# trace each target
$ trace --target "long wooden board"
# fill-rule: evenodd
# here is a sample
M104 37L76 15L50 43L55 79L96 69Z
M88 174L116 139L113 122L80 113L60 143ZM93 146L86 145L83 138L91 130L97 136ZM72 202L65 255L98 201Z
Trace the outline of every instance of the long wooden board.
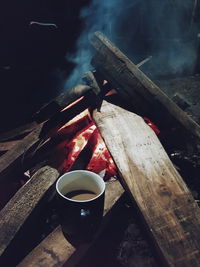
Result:
M115 87L122 96L131 101L133 105L139 113L148 116L154 114L155 118L153 119L159 122L169 120L173 120L177 123L183 126L183 130L185 129L200 139L200 126L182 110L156 85L126 56L107 38L101 32L96 32L92 38L91 42L97 53L93 58L92 63L96 69L102 73L106 79L108 79Z
M142 118L135 114L108 103L104 101L100 112L94 111L94 119L120 172L121 180L125 188L129 193L132 199L137 205L159 250L166 264L170 266L200 266L200 210L186 185L179 174L176 170L155 134Z
M59 172L55 169L49 166L45 166L36 172L33 176L30 181L29 181L22 187L17 192L14 196L0 212L0 256L1 256L10 243L14 238L20 229L26 221L28 217L32 212L46 192L55 182L59 175Z

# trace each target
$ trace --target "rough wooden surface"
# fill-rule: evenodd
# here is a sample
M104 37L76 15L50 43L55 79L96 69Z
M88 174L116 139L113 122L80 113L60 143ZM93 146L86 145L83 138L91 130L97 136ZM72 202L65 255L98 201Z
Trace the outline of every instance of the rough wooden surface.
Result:
M74 266L79 260L88 250L91 247L92 243L82 244L77 249L70 243L65 239L63 235L60 227L58 227L48 236L31 252L24 259L18 266L22 267L49 266L47 267L56 266L63 266L64 262L68 266ZM106 185L105 199L104 216L110 211L112 207L117 201L120 197L124 191L122 187L118 181L114 181L116 182L111 182ZM100 229L100 233L104 229L105 225L101 224L104 225Z
M38 142L40 134L42 130L43 124L40 124L30 133L23 139L23 141L18 143L14 146L2 156L0 158L0 176L1 178L1 173L7 170L7 168L11 168L11 164L12 164L18 160L23 154L37 142Z
M15 145L21 142L21 140L18 140L14 141L10 141L4 142L0 142L0 151L7 151L14 147Z
M127 111L119 107L109 104L104 101L100 112L94 112L94 119L112 155L121 175L121 180L125 188L139 208L151 234L165 262L171 266L200 266L200 210L186 185L174 167L163 148L154 132L145 123L142 118L135 114Z
M59 174L57 170L48 166L45 166L38 171L34 174L30 181L29 181L20 189L18 191L14 196L0 212L0 255L2 255L5 250L25 222L28 217L34 209L47 190L53 185L57 178L58 178Z
M108 79L122 95L132 101L134 107L140 112L146 113L146 117L153 110L156 115L158 120L163 120L166 116L167 120L168 118L174 119L182 125L186 129L193 134L199 138L200 138L200 126L193 120L183 111L166 95L161 91L159 87L152 82L142 71L138 69L136 65L129 59L102 34L98 32L94 34L91 42L97 53L93 58L92 63L98 71L99 71L104 75L105 79Z
M84 95L91 90L91 87L90 87L86 85L78 85L70 89L66 90L54 99L51 102L44 106L35 114L34 119L39 122L46 120L50 118L58 112L73 102L79 98Z
M19 167L18 160L23 156L25 156L27 151L35 146L40 142L40 146L50 137L54 135L59 128L64 124L73 118L84 110L89 107L94 99L94 97L92 94L80 100L77 104L70 107L63 111L58 113L49 120L45 122L38 124L32 132L31 132L18 143L3 155L0 158L0 180L5 178L5 177L11 170L13 171L12 166Z
M35 122L31 122L9 131L8 132L0 133L0 141L11 140L20 135L22 135L32 131L34 128L38 126L38 123L34 121Z

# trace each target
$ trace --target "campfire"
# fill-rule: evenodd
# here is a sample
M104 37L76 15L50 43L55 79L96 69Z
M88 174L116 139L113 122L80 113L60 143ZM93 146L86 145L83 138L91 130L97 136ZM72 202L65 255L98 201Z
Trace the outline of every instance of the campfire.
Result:
M76 86L60 95L38 112L31 123L20 128L0 136L4 150L0 159L1 188L2 193L12 185L18 185L2 199L0 247L2 258L8 260L11 250L9 246L30 217L35 209L42 210L52 198L52 188L60 175L74 169L86 169L100 174L104 180L108 182L105 214L110 210L123 193L121 183L128 194L133 204L136 205L147 227L148 232L165 262L170 265L195 262L200 263L199 256L195 256L200 242L195 238L200 231L199 227L200 217L199 208L187 186L177 171L178 167L173 165L166 152L181 149L187 145L191 153L195 154L199 148L200 126L184 112L170 99L139 69L141 65L136 65L129 59L101 33L95 33L91 41L96 53L91 61L96 71L88 71L84 77L84 84ZM66 243L57 227L45 244L50 244L52 240L57 240L59 247L60 241L65 248L65 253L60 256L63 263L70 258L74 250L70 242ZM34 255L43 250L39 249L28 255L23 254L16 261L21 261L25 257L24 262L38 262ZM145 59L142 64L147 62Z

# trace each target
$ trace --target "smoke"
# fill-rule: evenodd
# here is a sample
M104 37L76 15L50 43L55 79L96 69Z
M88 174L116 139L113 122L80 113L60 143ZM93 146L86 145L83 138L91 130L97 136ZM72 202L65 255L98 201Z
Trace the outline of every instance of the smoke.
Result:
M185 74L193 74L195 67L197 57L198 41L197 37L199 28L199 24L195 20L195 14L198 6L195 6L196 0L177 0L159 1L155 0L146 3L144 13L146 17L143 29L145 29L146 34L143 38L147 45L149 53L153 56L154 60L152 62L152 72L153 76L175 76Z
M197 1L189 0L164 0L166 1L155 0L92 0L89 6L83 9L80 14L81 18L84 23L84 29L77 43L76 53L72 55L67 55L67 59L75 63L76 67L69 78L66 84L67 88L71 87L79 82L83 73L93 68L90 65L92 54L91 46L89 40L91 35L96 31L101 31L110 39L129 57L136 63L148 56L153 55L152 65L148 63L152 76L158 76L161 74L180 74L187 70L193 72L197 53L197 35L199 25L194 20L195 8L194 3ZM148 66L145 70L149 71Z
M72 55L67 55L67 59L75 63L76 66L66 83L66 87L69 88L80 82L80 78L84 73L92 68L90 64L92 53L90 42L90 36L96 31L100 31L106 35L109 38L114 41L117 34L117 24L127 12L128 9L136 5L139 0L102 0L92 0L89 6L83 9L82 10L80 16L85 25L84 30L81 35L77 43L76 53Z

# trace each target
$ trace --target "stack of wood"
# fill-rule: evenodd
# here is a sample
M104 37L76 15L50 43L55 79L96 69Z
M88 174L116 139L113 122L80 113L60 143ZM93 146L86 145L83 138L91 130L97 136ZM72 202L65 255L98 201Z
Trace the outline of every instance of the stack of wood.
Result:
M35 230L33 224L51 199L55 183L60 174L59 166L46 165L36 171L29 182L24 184L13 196L11 191L9 196L5 190L18 177L44 159L55 143L54 136L59 128L82 111L91 106L94 107L93 118L111 154L118 169L119 181L108 183L106 191L105 214L105 219L96 237L104 230L108 218L107 214L123 193L124 189L129 195L134 205L136 205L161 261L165 264L171 266L200 266L200 210L187 186L172 163L155 133L145 122L142 117L147 116L162 130L175 129L175 135L180 135L176 140L177 146L188 145L193 152L199 147L200 126L194 121L171 100L131 61L101 33L95 33L91 41L96 53L91 62L96 70L96 76L92 71L86 74L87 85L79 85L64 93L39 111L33 122L18 129L0 136L0 148L2 152L0 159L0 178L2 194L4 193L7 204L3 207L0 213L0 262L5 265L11 260L11 265L28 266L61 266L65 264L69 266L74 266L92 244L82 244L75 247L64 238L59 226L31 251L26 251L16 259L12 258L13 251L23 250L23 243L18 240L28 232ZM121 107L115 104L115 97L104 96L107 92L106 86L102 86L102 80L107 80L117 92ZM82 96L76 104L65 109L65 107ZM35 234L29 234L31 238Z

